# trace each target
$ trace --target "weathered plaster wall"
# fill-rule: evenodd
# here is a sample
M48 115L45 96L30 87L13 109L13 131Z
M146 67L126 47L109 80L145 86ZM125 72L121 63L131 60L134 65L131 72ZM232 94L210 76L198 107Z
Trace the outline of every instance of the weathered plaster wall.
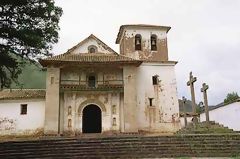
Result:
M92 45L96 46L97 47L97 51L100 53L104 53L109 54L111 53L106 47L102 45L94 39L89 39L80 46L73 50L71 53L74 54L84 53L88 53L88 47Z
M44 125L45 109L45 99L32 99L26 100L28 99L24 100L2 100L0 103L0 135L13 134L19 135L24 134L29 134L36 133L43 130ZM27 114L23 115L20 114L21 106L21 104L27 104Z
M239 131L240 131L240 123L239 125L240 117L240 102L236 102L231 104L209 111L209 115L210 121L215 121L234 130ZM200 121L206 121L205 113L201 113L203 114L200 114Z
M60 100L59 96L59 92L60 74L60 68L48 67L50 68L47 68L46 87L46 97L45 120L44 133L47 134L57 134L59 130L58 128L59 126L59 100Z
M138 112L138 121L139 129L145 131L169 132L173 132L180 128L179 114L179 110L177 94L177 89L175 73L174 68L174 64L147 63L143 63L137 70L137 103L139 111ZM158 75L159 83L158 85L153 85L152 76ZM150 102L149 103L149 98L153 98L153 106L149 106Z
M166 31L159 30L153 29L142 29L138 28L140 29L126 29L124 30L124 34L121 40L120 45L120 53L133 58L138 59L148 60L157 61L167 61L168 59L167 39L167 35ZM140 51L136 51L135 48L135 36L136 34L140 34L142 37L142 50ZM155 34L157 37L157 51L151 51L151 42L150 38L152 34Z
M124 116L124 132L138 132L138 125L137 118L138 114L137 103L136 80L137 76L136 72L137 68L134 66L124 66L123 70L124 86L124 106L123 110Z

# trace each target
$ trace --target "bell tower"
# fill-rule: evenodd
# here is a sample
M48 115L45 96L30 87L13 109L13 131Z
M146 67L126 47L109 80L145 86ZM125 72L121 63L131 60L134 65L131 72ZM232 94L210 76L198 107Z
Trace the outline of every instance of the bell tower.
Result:
M123 25L120 27L118 35L116 40L116 44L120 44L120 54L137 59L145 61L168 61L168 55L167 38L167 34L170 29L170 27L164 26L146 25L140 24L142 25Z

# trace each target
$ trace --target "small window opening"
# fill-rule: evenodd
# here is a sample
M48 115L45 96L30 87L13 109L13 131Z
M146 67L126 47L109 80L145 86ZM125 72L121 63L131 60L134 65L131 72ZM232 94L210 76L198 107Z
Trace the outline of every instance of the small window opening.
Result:
M91 53L95 53L96 52L95 48L90 48L89 52Z
M152 76L152 79L153 85L158 85L158 80L159 82L158 77L158 75L154 75L156 76Z
M113 121L113 126L116 126L116 118L114 116Z
M153 106L153 102L152 104L154 98L149 98L149 106Z
M139 34L138 33L135 37L135 50L141 50L141 35Z
M72 126L72 120L70 119L68 119L68 128L71 128Z
M55 83L54 82L54 77L51 77L51 84Z
M152 35L151 38L151 49L152 51L156 51L157 49L157 36L156 35Z
M21 110L20 114L22 115L26 115L27 113L27 104L21 104Z
M71 106L68 106L68 115L72 115L72 110Z
M89 76L88 79L88 86L91 87L95 87L95 85L96 81L95 76Z

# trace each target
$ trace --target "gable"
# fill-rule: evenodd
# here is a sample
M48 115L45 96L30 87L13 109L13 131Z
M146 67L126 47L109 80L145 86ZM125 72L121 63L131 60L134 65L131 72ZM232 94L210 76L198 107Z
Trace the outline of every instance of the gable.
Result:
M70 49L69 49L67 53L75 55L78 54L85 53L89 53L91 48L92 49L96 50L95 51L95 53L113 54L117 54L117 53L103 42L92 34L87 38L85 39L75 46Z

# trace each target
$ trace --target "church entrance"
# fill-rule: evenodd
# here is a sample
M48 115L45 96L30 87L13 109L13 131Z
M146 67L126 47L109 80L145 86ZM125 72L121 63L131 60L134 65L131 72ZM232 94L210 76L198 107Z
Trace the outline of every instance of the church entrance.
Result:
M85 133L101 133L102 129L102 118L101 109L97 106L92 104L87 106L83 109L82 124L82 132Z

